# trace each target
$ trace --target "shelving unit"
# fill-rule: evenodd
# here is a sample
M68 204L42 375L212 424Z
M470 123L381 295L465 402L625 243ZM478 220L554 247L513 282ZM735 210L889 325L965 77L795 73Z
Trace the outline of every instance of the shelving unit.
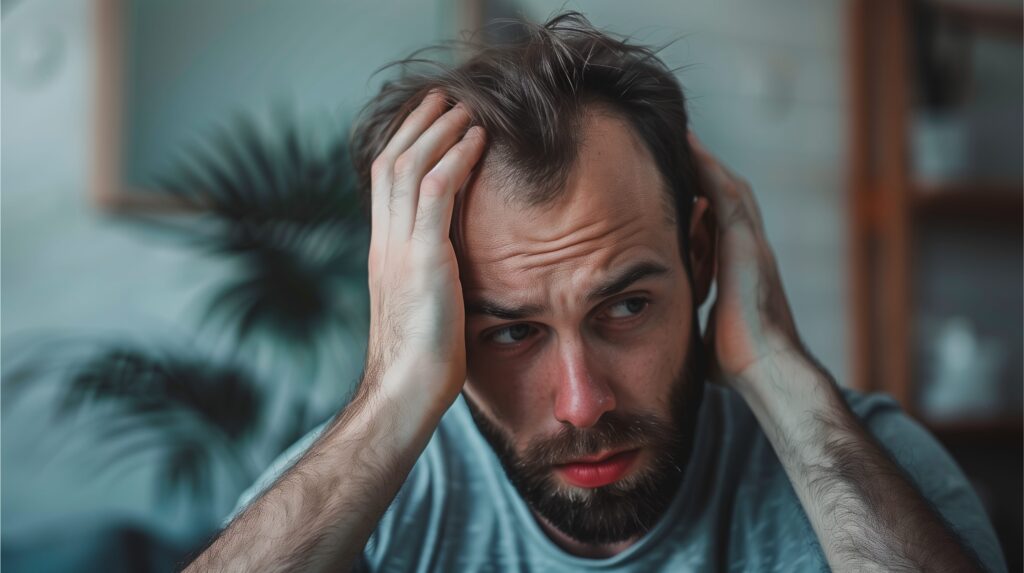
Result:
M1019 7L923 0L851 0L849 4L850 170L849 191L853 386L863 391L882 391L894 396L908 413L926 425L956 458L984 500L999 500L988 507L1001 538L1011 571L1021 569L1022 453L1024 429L1019 402L990 415L934 416L921 403L928 384L925 373L937 365L924 363L919 351L923 305L919 294L930 278L919 276L922 252L935 246L924 243L951 229L959 237L977 238L984 245L995 245L1012 256L994 260L1011 260L1021 247L1024 212L1024 185L1019 178L972 176L946 179L922 178L914 171L913 122L919 101L915 50L921 43L915 16L928 9L974 37L996 36L1002 41L1022 43L1024 17ZM980 289L993 286L994 278L973 275ZM1001 320L1019 325L1022 316L1010 313ZM1009 360L1021 362L1021 348L1012 348ZM959 300L947 305L956 308Z
M912 347L914 314L913 273L915 230L932 222L945 221L965 227L979 224L989 228L999 227L1019 232L1024 218L1024 185L1021 181L957 180L938 183L916 181L910 166L909 120L912 102L912 73L909 54L911 47L909 12L916 5L947 11L970 26L1020 38L1024 18L1019 10L942 2L912 2L908 0L859 0L851 3L851 53L852 121L850 202L853 293L855 388L886 391L896 397L909 413L919 415L915 383L917 371ZM1005 419L993 421L994 426L1009 428L1016 427Z
M1019 187L1009 183L983 183L971 185L964 183L950 183L939 185L922 185L912 190L912 209L922 217L953 217L962 218L964 223L979 222L1020 227L1024 218L1024 203Z

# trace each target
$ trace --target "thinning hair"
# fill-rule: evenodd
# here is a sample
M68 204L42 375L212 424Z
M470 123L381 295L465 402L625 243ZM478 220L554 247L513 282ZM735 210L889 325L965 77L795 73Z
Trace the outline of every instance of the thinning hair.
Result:
M698 183L693 155L687 139L688 121L683 90L672 71L657 57L655 48L634 44L596 28L579 12L564 12L541 24L514 20L520 32L515 39L499 43L460 42L467 57L458 65L422 57L423 49L407 59L388 65L401 68L398 77L386 82L360 114L352 134L352 149L361 193L368 205L371 165L412 110L434 89L446 94L450 104L461 102L471 115L471 123L483 126L489 142L478 167L505 193L506 200L530 206L541 205L559 197L578 157L586 112L594 105L606 108L626 120L655 161L667 194L667 219L676 221L684 253L687 249L687 225Z

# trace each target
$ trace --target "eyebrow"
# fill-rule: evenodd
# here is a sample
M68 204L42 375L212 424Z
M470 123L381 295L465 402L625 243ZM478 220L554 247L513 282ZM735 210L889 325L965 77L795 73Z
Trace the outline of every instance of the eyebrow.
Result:
M607 281L591 290L585 298L588 302L609 297L624 291L633 284L645 278L668 275L669 271L664 265L650 261L641 261L630 266ZM504 320L519 320L540 314L547 309L542 305L531 304L515 306L509 306L485 298L477 297L467 302L466 307L466 315L482 315L489 316Z
M670 271L662 265L649 261L642 261L632 265L616 276L591 291L587 297L588 301L609 297L625 290L634 283L646 278L656 276L666 276Z

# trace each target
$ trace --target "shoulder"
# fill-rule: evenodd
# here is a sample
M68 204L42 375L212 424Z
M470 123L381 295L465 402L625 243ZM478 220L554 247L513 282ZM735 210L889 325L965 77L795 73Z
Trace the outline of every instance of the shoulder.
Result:
M771 445L754 415L741 396L735 390L713 383L707 383L702 407L701 438L708 441L700 449L712 448L709 456L703 461L700 472L709 492L704 511L709 521L716 550L726 555L731 568L745 570L820 571L828 567L815 535L788 478Z
M859 417L866 428L889 454L953 530L969 545L990 571L1006 571L997 538L982 504L967 478L951 456L930 432L904 412L893 398L883 394L864 394L844 388L844 395L852 411Z
M223 521L222 526L226 527L244 508L257 498L296 462L313 444L330 422L328 420L315 427L300 438L275 458L251 485L240 494L233 509Z
M419 562L429 562L434 552L453 544L443 538L443 534L469 518L480 519L486 504L471 504L472 499L493 498L493 490L486 494L476 491L494 483L494 469L488 461L486 446L474 425L461 396L445 415L423 451L417 459L399 491L378 523L364 550L362 569L413 570ZM327 421L307 433L276 458L239 497L234 509L223 522L224 527L249 504L256 499L306 453L327 426Z
M432 482L444 482L447 476L445 474L455 460L450 459L453 453L467 453L467 437L472 436L471 429L467 424L472 424L471 419L460 397L442 420L425 449L417 460L409 476L401 490L400 496L409 497L425 493L424 488ZM225 525L299 460L314 443L330 422L329 419L312 429L279 454L249 487L241 493L232 511L225 520Z
M444 569L476 569L487 563L489 552L500 551L502 544L498 542L517 529L510 501L502 486L504 473L493 452L478 431L461 395L443 418L399 493L379 523L364 553L366 565L375 570L413 570L421 563L445 564Z
M735 499L725 506L732 509L733 527L745 531L752 528L784 545L802 537L811 544L815 539L783 469L756 419L740 396L731 390L710 383L705 397L708 420L720 442L716 465L718 479ZM1005 571L998 542L984 509L968 480L952 458L935 438L919 423L906 414L891 396L876 393L866 394L843 388L842 393L852 412L944 519L976 553L990 571ZM747 536L739 535L732 542L745 547ZM759 554L757 550L749 550L748 557ZM771 522L770 532L763 526Z

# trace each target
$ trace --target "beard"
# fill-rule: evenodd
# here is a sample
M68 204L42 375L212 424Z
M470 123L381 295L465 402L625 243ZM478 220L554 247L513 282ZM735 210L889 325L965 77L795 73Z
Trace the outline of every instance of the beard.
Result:
M479 430L494 450L510 481L527 504L551 525L570 538L585 544L605 544L629 540L649 531L668 508L681 483L692 452L698 411L703 396L704 368L698 327L694 321L695 331L686 363L674 381L669 400L669 420L647 412L606 412L593 427L578 428L565 422L556 436L532 440L521 455L515 451L511 437L494 423L464 394L472 416ZM611 484L594 488L563 487L554 477L554 466L601 452L643 447L648 453L648 464L642 468L634 468L629 475Z

